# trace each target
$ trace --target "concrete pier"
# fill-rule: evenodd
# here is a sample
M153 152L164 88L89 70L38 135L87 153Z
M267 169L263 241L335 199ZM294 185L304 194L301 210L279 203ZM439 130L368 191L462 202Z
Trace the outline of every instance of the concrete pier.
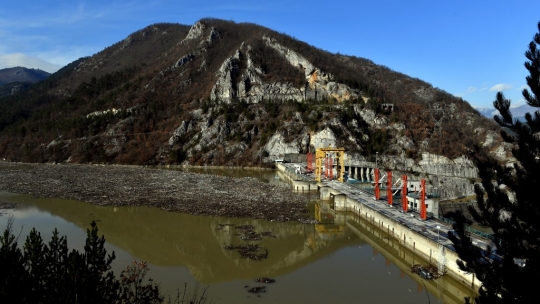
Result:
M467 274L460 270L456 262L458 256L454 249L453 244L447 237L452 228L438 221L432 220L421 220L418 214L410 212L406 213L395 207L388 205L386 201L375 201L372 195L348 184L337 181L324 181L318 183L306 176L297 174L289 168L287 164L277 164L277 169L293 184L293 191L301 192L300 188L309 191L318 190L320 200L331 200L335 212L349 212L387 232L389 236L406 248L414 252L427 261L431 261L433 265L438 266L439 270L444 272L463 284L477 290L481 283L471 274ZM478 238L478 246L485 248L487 242Z

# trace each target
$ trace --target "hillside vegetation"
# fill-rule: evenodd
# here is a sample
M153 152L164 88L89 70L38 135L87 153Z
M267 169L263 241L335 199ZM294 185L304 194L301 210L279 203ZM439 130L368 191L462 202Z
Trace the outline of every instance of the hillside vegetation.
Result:
M480 152L487 133L497 129L466 102L428 84L362 58L329 53L288 36L254 24L233 22L214 19L204 19L191 26L172 24L154 24L132 34L125 39L90 57L81 58L23 92L0 98L0 157L15 161L42 162L90 162L132 164L177 164L182 163L224 165L258 165L269 160L270 150L267 144L280 138L283 144L293 143L297 153L304 153L315 148L309 138L323 130L330 130L335 136L337 145L346 147L349 152L370 159L376 153L420 158L419 153L424 151L453 158Z

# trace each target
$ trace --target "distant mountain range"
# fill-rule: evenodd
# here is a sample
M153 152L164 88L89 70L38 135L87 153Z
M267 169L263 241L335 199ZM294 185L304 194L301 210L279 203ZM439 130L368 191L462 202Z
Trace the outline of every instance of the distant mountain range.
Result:
M524 117L526 113L532 113L536 111L537 109L526 104L518 104L511 106L511 111L513 115L513 117L522 120ZM482 108L476 108L480 114L488 118L489 118L493 119L494 115L498 115L500 113L494 108L484 107Z
M13 68L0 69L0 86L10 83L17 82L21 82L34 83L46 79L50 76L50 73L37 69L30 69L23 67L11 67Z
M0 97L5 96L12 95L18 92L27 90L29 86L37 82L47 79L51 74L47 72L37 69L31 69L23 67L11 67L13 68L0 69Z

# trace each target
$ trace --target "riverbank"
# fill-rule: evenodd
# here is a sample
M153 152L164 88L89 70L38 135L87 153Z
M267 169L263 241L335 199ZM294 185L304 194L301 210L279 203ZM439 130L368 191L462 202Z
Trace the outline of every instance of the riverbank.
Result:
M153 206L167 211L180 212L196 215L207 215L240 218L252 218L273 221L286 221L297 220L303 222L313 221L306 211L306 198L291 192L289 188L261 182L253 178L236 178L178 171L129 166L112 166L69 164L56 165L48 164L23 164L0 162L0 189L21 194L30 194L36 197L55 198L78 200L98 205L123 206Z

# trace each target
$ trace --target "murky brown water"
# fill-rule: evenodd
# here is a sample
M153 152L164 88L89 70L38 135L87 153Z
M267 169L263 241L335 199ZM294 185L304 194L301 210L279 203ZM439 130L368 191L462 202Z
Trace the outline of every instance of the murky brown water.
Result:
M119 273L133 258L147 261L151 269L149 276L160 282L165 293L172 294L186 283L193 288L198 282L203 286L209 286L208 292L214 303L462 303L463 296L470 294L470 290L446 277L433 281L425 281L410 273L410 264L420 262L413 254L387 238L375 228L353 217L327 215L327 225L305 225L297 223L275 223L249 219L235 219L207 217L165 212L154 208L140 207L110 207L96 206L80 202L54 199L34 199L29 196L0 192L0 200L19 203L18 210L11 211L15 218L15 231L22 229L21 240L35 226L47 241L55 227L68 238L68 246L82 250L85 238L85 230L93 219L97 222L100 234L104 234L108 244L108 250L115 251L117 258L114 264L115 272ZM225 250L224 246L231 244L238 245L244 243L233 228L218 230L220 224L253 225L256 232L269 231L277 238L264 238L256 243L269 250L268 259L260 261L242 259L236 251ZM245 286L262 286L252 280L263 276L276 279L276 283L267 285L267 292L257 296L247 292ZM254 171L270 182L278 182L273 171ZM0 219L0 228L4 228L8 217L4 214Z

